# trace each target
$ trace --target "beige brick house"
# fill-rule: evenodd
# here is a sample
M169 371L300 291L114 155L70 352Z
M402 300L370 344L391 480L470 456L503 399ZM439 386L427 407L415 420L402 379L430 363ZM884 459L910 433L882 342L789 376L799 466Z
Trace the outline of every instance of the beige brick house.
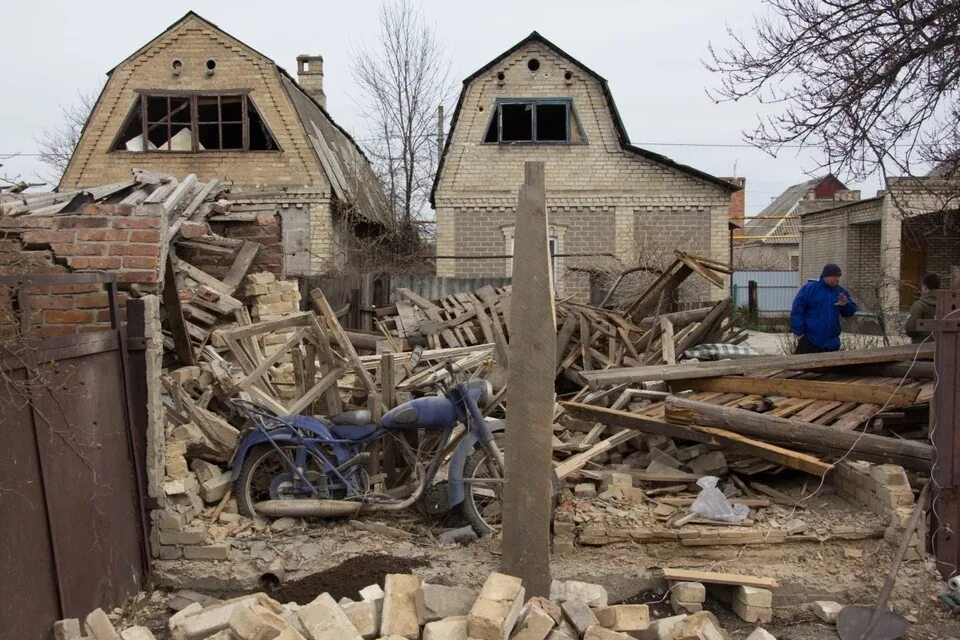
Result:
M630 144L606 80L535 32L465 79L439 166L431 198L437 217L437 273L442 276L510 276L515 208L525 160L545 160L550 241L558 293L586 298L589 287L589 268L619 269L648 263L652 254L681 249L728 262L730 195L741 187ZM717 289L703 295L720 295Z
M203 182L214 178L232 183L232 193L250 205L274 206L284 228L284 240L291 258L285 266L287 274L298 275L322 272L343 258L338 251L339 221L347 216L363 222L381 223L377 183L362 151L345 131L336 124L325 110L322 57L303 55L297 58L299 82L273 61L191 11L107 73L107 81L84 128L82 136L58 187L65 189L90 187L129 179L132 168L181 176L193 173Z

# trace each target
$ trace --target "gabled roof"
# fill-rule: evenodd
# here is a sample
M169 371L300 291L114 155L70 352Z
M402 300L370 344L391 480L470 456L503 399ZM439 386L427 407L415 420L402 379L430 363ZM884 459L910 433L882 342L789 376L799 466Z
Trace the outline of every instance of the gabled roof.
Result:
M540 43L577 65L588 75L599 82L616 129L621 147L626 151L643 158L685 173L727 189L731 192L739 191L742 187L689 166L678 163L663 155L632 145L611 93L607 80L534 30L531 34L465 78L451 122L450 128L438 166L430 196L430 204L435 206L435 195L450 145L463 105L467 89L472 82L506 58L512 55L520 49L530 43Z
M799 243L800 226L797 211L799 203L806 198L807 194L823 182L831 178L833 174L827 174L789 187L776 198L755 217L746 219L744 227L744 235L750 236L753 241L760 241L765 243L788 244L794 244Z
M136 57L166 35L190 19L195 19L216 30L269 62L276 69L281 84L293 103L302 126L328 178L337 197L342 201L355 196L358 213L371 222L386 223L380 219L380 209L376 204L376 194L371 193L370 179L356 179L358 172L369 172L369 177L373 176L368 159L361 148L347 131L337 124L325 109L299 85L298 81L270 58L227 32L215 24L191 10L107 72L110 77L118 67ZM94 107L81 132L81 138L96 108ZM105 84L97 101L99 103L107 89ZM363 189L354 189L359 184Z

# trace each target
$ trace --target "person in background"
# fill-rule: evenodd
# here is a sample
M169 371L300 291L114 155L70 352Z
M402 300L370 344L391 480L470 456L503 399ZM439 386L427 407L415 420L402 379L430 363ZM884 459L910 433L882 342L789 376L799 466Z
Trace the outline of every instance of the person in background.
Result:
M911 307L905 325L905 331L913 343L920 343L933 335L929 332L916 329L918 320L934 319L937 305L937 292L941 285L940 279L937 274L929 273L923 276L920 281L921 296Z
M798 339L796 354L831 352L840 350L841 318L853 316L858 308L847 291L839 284L842 273L840 267L832 262L824 266L819 280L810 280L800 288L792 304L791 319L791 331Z

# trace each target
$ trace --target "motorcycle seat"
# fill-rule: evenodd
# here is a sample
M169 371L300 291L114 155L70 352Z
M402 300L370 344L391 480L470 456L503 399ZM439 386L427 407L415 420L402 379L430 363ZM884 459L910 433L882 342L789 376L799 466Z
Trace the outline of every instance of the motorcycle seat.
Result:
M365 426L371 425L372 417L370 410L355 410L333 415L329 417L330 422L335 425L348 426L346 425Z
M356 425L333 425L330 430L336 438L343 440L359 441L364 439L376 432L378 426L374 424Z

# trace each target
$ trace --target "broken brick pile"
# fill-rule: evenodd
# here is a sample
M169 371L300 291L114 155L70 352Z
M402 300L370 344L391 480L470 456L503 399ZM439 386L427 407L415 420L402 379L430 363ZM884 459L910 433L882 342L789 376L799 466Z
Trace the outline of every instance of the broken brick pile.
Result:
M715 615L702 610L652 620L647 604L610 604L603 586L576 581L553 581L549 598L527 597L519 578L492 572L478 592L472 589L424 583L418 575L387 574L382 588L375 584L360 590L358 600L343 597L339 602L326 592L306 604L280 603L262 592L204 606L196 601L175 612L167 624L173 640L470 640L722 640L725 636ZM139 626L117 631L109 617L99 609L87 616L82 625L78 619L61 620L55 624L55 640L154 640L149 628ZM770 619L770 591L739 586L733 593L733 609L750 622ZM746 640L775 640L774 636L758 626Z
M901 466L890 464L872 464L861 461L844 461L837 466L833 481L838 493L850 501L863 507L881 516L881 523L887 526L884 537L891 545L897 546L909 522L914 506L914 497L908 475ZM905 560L921 560L924 556L924 546L922 537L919 532L914 532ZM919 529L924 532L927 526L923 521Z

